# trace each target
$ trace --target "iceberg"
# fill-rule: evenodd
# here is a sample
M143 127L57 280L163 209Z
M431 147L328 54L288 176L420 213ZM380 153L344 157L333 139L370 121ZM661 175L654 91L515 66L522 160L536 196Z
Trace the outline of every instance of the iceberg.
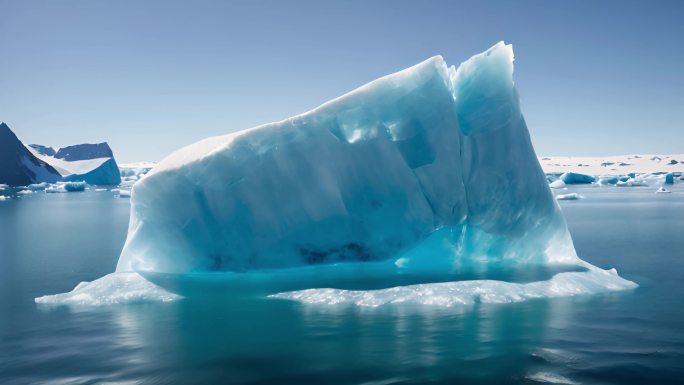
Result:
M62 185L65 191L72 192L84 191L87 185L88 184L84 181L72 181L64 183Z
M560 179L559 179L550 183L549 186L550 188L557 189L566 187L566 185L564 181Z
M226 281L240 296L255 293L289 299L316 298L340 287L342 281L370 279L378 282L391 276L427 276L452 271L460 266L579 266L583 271L563 272L541 282L525 283L477 279L440 283L426 283L360 292L332 292L340 298L390 298L441 304L430 292L463 304L471 300L508 302L523 299L627 289L637 286L612 272L595 267L578 258L563 217L534 152L513 81L513 48L503 42L453 68L438 55L410 68L379 79L301 115L281 121L207 139L181 149L164 159L132 187L129 232L114 274L68 293L36 299L42 303L108 303L101 297L109 292L120 301L126 297L114 276L137 274L171 293L187 294L183 286L195 279Z
M48 183L44 182L40 183L34 184L28 184L30 185L26 186L28 190L37 191L42 191L46 189L50 186Z
M596 178L590 175L582 174L580 173L568 172L560 175L560 180L567 184L587 184L595 182Z
M155 163L149 162L139 162L137 163L133 163L123 164L119 165L120 174L122 179L121 186L129 188L139 180L141 179L154 167Z
M606 175L604 175L600 177L598 181L599 185L603 186L606 185L613 185L617 184L619 180L618 176Z
M64 147L56 151L51 147L34 144L29 145L28 149L38 158L51 165L61 176L61 180L66 181L83 181L93 185L118 185L121 181L119 168L108 144L104 142L95 144L82 144Z
M578 200L583 198L582 196L576 193L571 193L567 194L560 194L555 197L556 200Z

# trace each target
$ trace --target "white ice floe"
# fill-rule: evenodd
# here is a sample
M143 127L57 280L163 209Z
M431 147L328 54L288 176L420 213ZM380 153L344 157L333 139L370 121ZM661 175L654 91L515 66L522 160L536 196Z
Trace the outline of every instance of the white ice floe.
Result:
M530 299L562 297L602 293L618 290L636 289L637 285L618 276L615 269L604 270L585 264L590 270L585 272L571 272L559 273L549 280L526 283L516 283L492 280L479 280L424 284L408 286L402 286L379 290L347 290L324 288L319 288L275 294L269 297L297 301L310 304L346 304L367 307L375 307L392 304L432 305L443 307L450 307L460 305L471 305L477 303L505 303L518 302Z
M148 302L163 302L172 301L181 297L164 290L146 280L137 273L130 272L126 273L112 273L91 282L81 282L69 293L45 296L36 298L35 302L40 304L81 305L97 306L104 305L122 304Z
M583 198L582 196L577 193L571 193L567 194L560 194L555 197L556 200L578 200Z
M659 155L661 156L641 155L599 156L595 157L553 156L548 156L540 157L539 161L545 173L559 173L572 172L593 175L625 175L629 173L648 174L663 172L680 172L684 171L684 154ZM678 162L669 164L673 160Z
M565 181L564 183L563 180L559 179L550 183L549 186L551 188L558 189L566 187Z

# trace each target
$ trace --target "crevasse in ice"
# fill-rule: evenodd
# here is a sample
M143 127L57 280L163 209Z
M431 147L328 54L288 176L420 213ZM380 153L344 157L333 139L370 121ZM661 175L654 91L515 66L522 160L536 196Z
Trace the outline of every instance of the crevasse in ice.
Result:
M252 287L265 282L272 292L320 287L335 287L336 271L343 277L349 266L383 266L370 275L391 269L410 272L444 271L457 264L479 263L510 264L573 264L588 271L567 273L562 279L580 274L593 284L563 291L566 295L634 287L633 283L581 261L576 254L567 228L535 155L513 83L513 47L502 42L456 67L449 67L439 55L403 71L379 79L304 114L286 120L200 141L171 154L133 187L128 236L117 267L117 273L139 272L149 278L158 273L188 275L222 271L223 277ZM446 282L466 290L491 281ZM518 296L530 292L524 284L506 282ZM38 302L67 301L76 290L61 297L42 297ZM326 302L295 294L289 298Z

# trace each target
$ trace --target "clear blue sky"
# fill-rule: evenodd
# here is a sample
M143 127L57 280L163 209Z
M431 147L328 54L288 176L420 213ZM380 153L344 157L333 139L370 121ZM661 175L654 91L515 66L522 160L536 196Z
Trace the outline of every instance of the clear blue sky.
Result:
M84 142L109 141L120 162L158 160L173 150L200 139L278 120L307 110L378 77L407 67L439 53L454 65L502 40L513 44L516 55L515 78L538 155L595 155L684 152L684 1L476 1L343 1L335 4L322 1L36 1L0 1L0 120L8 123L24 142L60 146Z

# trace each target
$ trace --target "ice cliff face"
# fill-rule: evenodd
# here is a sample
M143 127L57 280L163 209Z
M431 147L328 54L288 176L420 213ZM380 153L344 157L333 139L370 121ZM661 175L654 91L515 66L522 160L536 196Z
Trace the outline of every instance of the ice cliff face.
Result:
M302 115L278 122L202 141L181 149L164 160L133 188L130 230L117 269L177 273L204 271L241 272L264 269L395 259L400 266L417 266L470 258L527 262L577 262L570 236L534 153L512 80L513 54L511 46L500 43L455 68L447 66L442 57L436 56L411 68L377 80Z
M0 123L0 184L5 184L18 186L41 182L54 182L60 179L60 174L52 167L32 154L19 140L15 134L11 131L8 125L4 123Z

